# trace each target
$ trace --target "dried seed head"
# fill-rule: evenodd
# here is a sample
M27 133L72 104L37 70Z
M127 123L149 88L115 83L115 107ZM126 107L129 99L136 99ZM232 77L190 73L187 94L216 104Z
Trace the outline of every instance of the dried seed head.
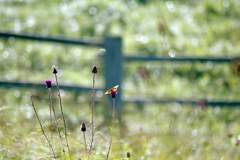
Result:
M130 152L128 150L127 155L127 157L130 158Z
M92 73L97 73L97 66L93 66L92 69Z
M84 122L82 122L81 127L81 131L85 132L86 130L86 123Z
M52 84L52 79L48 78L50 79L45 79L44 82L46 84L47 88L51 88Z
M52 66L53 74L57 74L57 67L54 65Z

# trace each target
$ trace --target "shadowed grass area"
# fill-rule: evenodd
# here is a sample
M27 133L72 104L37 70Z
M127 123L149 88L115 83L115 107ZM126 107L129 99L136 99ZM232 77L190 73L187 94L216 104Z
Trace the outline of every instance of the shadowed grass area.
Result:
M116 119L113 130L113 139L111 151L109 159L127 159L126 152L130 151L131 155L131 159L219 159L238 159L240 156L238 152L239 148L236 144L238 135L240 131L238 126L239 122L238 116L240 111L236 108L206 107L204 111L200 110L197 106L188 106L182 105L176 103L165 105L156 104L152 103L144 104L143 107L131 103L123 105L123 122L124 126L120 131L118 118ZM50 150L38 124L37 120L32 109L29 95L33 91L18 89L20 96L16 93L16 89L1 89L1 94L0 123L1 127L0 138L1 145L0 156L3 159L50 159L52 155ZM80 129L81 122L85 121L88 127L86 133L88 148L91 140L91 103L90 98L81 103L77 102L77 97L84 96L69 92L62 95L63 105L63 109L67 124L68 132L68 138L72 159L86 158L83 135ZM91 159L105 159L107 152L111 130L109 125L102 124L106 113L103 112L105 107L104 103L96 103L95 112L95 132L93 149ZM34 102L47 136L50 136L49 112L47 94L43 91L36 91L34 95ZM61 146L56 128L55 126L54 132L53 147L57 155L61 150ZM61 117L56 94L53 98L56 110L57 117ZM64 132L63 123L61 119L58 120L62 132ZM64 159L63 154L59 154L59 158ZM123 137L119 136L122 131Z

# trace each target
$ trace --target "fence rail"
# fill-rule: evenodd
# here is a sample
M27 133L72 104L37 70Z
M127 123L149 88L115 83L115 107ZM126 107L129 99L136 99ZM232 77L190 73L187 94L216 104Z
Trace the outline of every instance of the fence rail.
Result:
M173 57L175 58L169 57L160 57L150 56L146 57L142 56L143 57L139 56L126 56L125 55L124 60L129 61L185 61L198 62L196 61L201 62L206 62L210 61L215 62L224 62L222 63L231 62L233 60L238 58L239 57L231 58L228 57L224 58L209 58L193 57Z
M206 101L208 100L202 101L201 99L199 100L185 100L169 99L160 99L144 98L123 98L124 103L125 102L140 103L151 103L151 102L163 104L168 103L177 103L182 104L197 105L201 105L201 103L206 103L203 105L210 106L221 106L219 107L228 106L235 107L240 106L240 102L236 102L220 101Z
M1 81L0 84L0 86L8 88L14 87L27 88L33 88L42 89L46 89L46 85L44 84L31 83L15 82L5 82ZM75 86L61 85L60 88L61 89L68 91L84 92L88 92L92 91L92 88L83 87ZM101 90L102 92L103 88L95 88L95 91Z
M102 47L104 43L103 42L101 39L93 38L85 38L77 39L69 38L65 36L44 36L40 34L36 33L32 34L26 33L17 34L12 32L0 32L0 37L3 37L7 38L11 37L23 39L32 40L42 41L53 42L61 43L66 44L79 45L94 46L98 47Z
M162 99L144 98L129 98L123 97L122 100L126 103L151 103L151 102L163 104L168 103L175 103L184 104L197 105L202 101L200 100L191 101L187 100L183 101L184 100L170 99ZM46 89L46 85L44 84L31 83L15 82L5 82L1 81L0 84L0 86L8 88L13 87L27 88ZM206 105L211 106L218 106L222 107L225 106L229 106L233 107L240 106L240 102L229 102L211 101L205 101ZM82 87L77 86L73 86L61 85L60 88L61 89L68 91L85 92L91 92L92 90L92 88ZM103 91L103 88L95 88L95 91ZM53 91L55 87L53 87Z
M39 34L33 33L34 34L24 33L18 34L11 32L0 32L0 37L7 38L11 37L29 40L45 41L50 42L55 42L64 44L81 45L87 46L102 47L106 49L106 52L103 57L104 62L105 66L104 70L106 79L106 85L104 90L106 90L114 86L114 85L121 84L122 74L122 66L124 61L176 61L205 62L210 61L214 62L227 63L231 62L232 60L239 59L239 57L233 58L228 57L224 58L219 58L189 57L158 57L150 56L146 57L134 56L123 56L122 51L122 41L121 37L104 37L103 39L89 38L81 38L75 39L63 36L44 36ZM122 101L129 102L141 103L146 102L167 103L176 102L182 104L193 104L193 105L197 104L197 101L168 100L154 99L130 99L122 98L117 101L116 107L121 106ZM0 86L7 87L32 87L45 88L45 85L37 84L26 83L14 82L0 82ZM240 106L240 102L207 102L208 105L219 106ZM74 90L78 92L85 91L90 91L92 88L88 88L76 86L61 86L61 89L68 90ZM121 88L119 87L118 97L121 97Z

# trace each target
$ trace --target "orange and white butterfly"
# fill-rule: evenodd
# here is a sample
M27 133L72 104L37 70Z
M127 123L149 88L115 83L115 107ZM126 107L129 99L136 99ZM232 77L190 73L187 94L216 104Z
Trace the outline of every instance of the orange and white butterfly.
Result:
M105 92L105 94L111 94L112 91L116 91L119 86L120 85L117 85Z

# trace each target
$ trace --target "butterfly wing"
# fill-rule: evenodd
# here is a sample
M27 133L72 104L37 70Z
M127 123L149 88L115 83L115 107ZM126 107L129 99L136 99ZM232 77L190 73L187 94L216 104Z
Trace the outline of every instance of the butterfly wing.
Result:
M113 87L112 90L112 91L116 91L119 86L120 85L117 85Z
M105 94L109 94L113 91L116 91L119 86L120 85L117 85L115 86L107 91L106 90Z
M106 91L105 94L110 94L112 90L111 88L110 90Z

